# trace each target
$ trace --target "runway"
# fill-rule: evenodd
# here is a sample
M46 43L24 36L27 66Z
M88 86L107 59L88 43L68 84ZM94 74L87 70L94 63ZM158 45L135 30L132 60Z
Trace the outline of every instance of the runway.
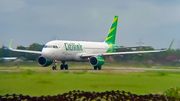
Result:
M76 72L80 72L95 73L114 73L129 72L138 72L153 71L173 71L180 72L180 69L179 68L175 69L167 69L151 68L145 68L129 67L105 67L101 69L103 70L93 70L93 68L91 68L87 67L89 68L80 67L82 68L78 67L69 68L69 70L60 70L60 68L57 68L57 70L52 70L51 67L18 67L20 68L14 67L0 67L0 72L18 72L30 70L38 72L67 72L71 73Z

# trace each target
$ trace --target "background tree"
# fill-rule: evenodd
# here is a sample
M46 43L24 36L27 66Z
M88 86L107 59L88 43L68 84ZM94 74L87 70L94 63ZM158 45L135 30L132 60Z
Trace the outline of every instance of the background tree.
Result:
M37 43L34 43L32 44L26 49L36 51L41 51L43 47L44 46ZM41 55L37 54L27 53L26 56L27 59L30 60L35 60L33 61L37 60L37 58Z

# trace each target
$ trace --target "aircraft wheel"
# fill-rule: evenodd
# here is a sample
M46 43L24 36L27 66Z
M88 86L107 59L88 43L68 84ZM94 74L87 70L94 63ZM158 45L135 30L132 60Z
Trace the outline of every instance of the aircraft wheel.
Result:
M52 70L54 70L54 66L53 65Z
M66 64L64 66L66 71L67 69L68 71L68 65Z
M57 70L56 66L54 66L53 65L52 70Z
M101 66L100 67L99 65L98 70L101 70Z
M94 70L97 70L97 68L98 67L94 66Z
M61 71L62 70L64 69L64 65L62 64L60 67Z

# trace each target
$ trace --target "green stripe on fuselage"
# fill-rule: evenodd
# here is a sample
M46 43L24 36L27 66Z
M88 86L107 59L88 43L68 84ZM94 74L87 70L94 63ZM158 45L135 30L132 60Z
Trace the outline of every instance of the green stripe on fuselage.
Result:
M109 44L109 47L106 53L109 53L116 52L116 48L117 48L121 47L115 44Z

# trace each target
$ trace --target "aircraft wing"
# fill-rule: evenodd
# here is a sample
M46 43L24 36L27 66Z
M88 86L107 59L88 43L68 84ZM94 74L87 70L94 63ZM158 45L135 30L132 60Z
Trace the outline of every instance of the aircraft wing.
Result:
M116 50L121 49L128 49L133 48L137 48L148 47L146 46L134 46L130 47L121 47L115 48Z
M117 55L130 54L134 54L147 53L160 52L166 51L172 49L172 47L174 43L174 38L170 45L168 49L162 50L156 50L142 51L134 51L122 52L118 52L108 53L94 54L81 54L81 57L85 57L98 56L108 56Z
M15 49L11 48L12 46L12 40L11 38L10 44L8 49L12 51L22 52L31 53L38 54L42 54L42 52L40 51L38 51L26 50Z
M130 54L136 54L140 53L138 54L143 53L148 53L157 52L168 51L166 50L152 50L150 51L135 51L121 52L117 52L109 53L95 54L82 54L81 57L85 57L96 56L108 56L117 55Z
M37 54L42 54L42 52L40 51L36 51L26 50L22 50L9 48L9 50L20 52L32 53Z

